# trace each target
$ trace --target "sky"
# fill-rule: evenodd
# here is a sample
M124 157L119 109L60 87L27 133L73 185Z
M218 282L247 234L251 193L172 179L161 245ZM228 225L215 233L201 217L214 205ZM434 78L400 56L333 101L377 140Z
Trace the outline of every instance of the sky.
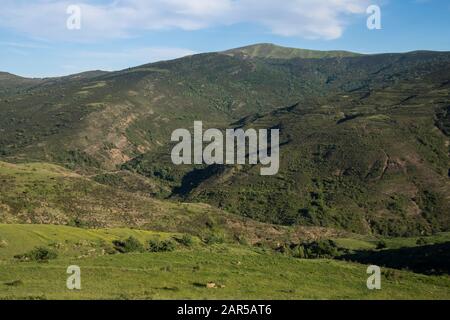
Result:
M172 59L192 54L224 50L257 43L271 43L291 47L320 50L345 50L364 53L401 52L425 50L450 51L450 0L78 0L1 0L0 5L0 70L27 77L49 77L66 75L91 70L119 70L155 61ZM374 12L366 10L373 5L380 7L381 29L368 29L367 22Z

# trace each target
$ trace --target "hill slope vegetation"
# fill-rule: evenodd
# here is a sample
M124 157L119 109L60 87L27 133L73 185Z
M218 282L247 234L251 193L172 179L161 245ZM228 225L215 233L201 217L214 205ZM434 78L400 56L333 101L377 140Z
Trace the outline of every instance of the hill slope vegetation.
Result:
M387 235L417 235L449 230L450 195L449 176L450 54L443 52L416 52L401 54L361 55L344 52L317 52L277 47L272 45L257 45L224 52L203 54L145 65L116 72L91 72L62 78L26 79L3 75L0 84L0 156L3 161L19 163L24 162L56 163L79 175L92 178L110 191L119 189L130 194L142 192L155 198L209 203L226 211L270 224L315 226L345 230L364 234L371 233ZM191 128L194 120L202 120L206 127L280 128L282 137L280 174L273 177L260 177L258 167L175 167L170 160L170 134L174 128ZM28 217L43 216L30 206L21 213ZM13 221L20 220L16 214L6 216ZM93 204L104 200L94 197ZM80 197L70 201L85 201Z

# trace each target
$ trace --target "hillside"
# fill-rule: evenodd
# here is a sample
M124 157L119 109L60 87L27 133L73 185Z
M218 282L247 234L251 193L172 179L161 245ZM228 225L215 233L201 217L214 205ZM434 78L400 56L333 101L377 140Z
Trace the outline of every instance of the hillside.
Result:
M30 162L55 163L84 178L96 177L95 186L105 196L85 196L94 207L108 200L108 195L126 191L126 196L117 195L125 204L130 197L140 197L142 192L154 203L160 200L206 202L226 212L271 224L332 228L365 234L402 235L417 235L449 230L450 189L449 184L449 154L450 52L415 52L403 54L362 55L343 52L318 52L265 45L257 45L225 52L203 54L140 66L116 72L94 72L60 78L18 80L8 75L0 85L0 158L6 162L25 163ZM194 120L203 120L206 127L228 128L233 127L280 128L282 137L280 175L273 177L260 177L258 167L174 167L170 161L170 133L177 128L191 128ZM37 207L29 206L13 213L3 213L5 221L28 221L19 217L43 217ZM101 204L94 214L93 220L106 220L104 209ZM69 199L85 210L84 196ZM133 210L125 210L124 216L134 215ZM18 198L11 189L9 199Z
M295 258L244 245L222 244L205 244L196 239L188 246L178 244L173 252L139 252L124 254L114 253L111 241L132 236L140 241L173 239L179 235L174 234L120 229L85 230L77 228L54 226L20 225L0 225L0 299L30 299L34 300L57 299L197 299L201 300L214 299L370 299L448 299L450 282L447 276L427 276L405 271L386 269L382 276L382 290L366 290L366 266L354 263L327 259L309 260ZM43 246L59 255L48 261L19 261L13 257L28 252L34 246ZM66 289L67 265L80 265L82 290L71 291ZM207 288L207 283L214 283L215 288Z
M158 231L187 233L201 237L217 237L229 241L244 241L251 244L260 243L272 244L282 241L296 241L300 238L307 239L315 239L327 236L336 236L346 234L332 229L312 227L281 227L254 221L234 215L204 204L190 204L156 199L150 196L155 187L147 180L143 181L137 176L126 174L120 177L122 185L110 186L99 183L95 180L103 181L104 176L84 177L62 167L46 163L14 164L0 162L0 222L12 224L16 223L65 225L82 228L113 228L122 227ZM140 190L133 192L126 189L132 187Z
M283 47L272 44L257 44L226 51L223 53L234 56L241 56L253 58L280 59L291 59L295 58L306 59L339 58L360 56L360 54L346 51L322 51L291 48Z
M232 212L238 212L254 219L284 224L317 225L342 228L359 233L373 232L386 235L401 235L425 234L449 230L450 192L448 147L450 137L436 127L436 114L448 105L448 91L437 85L430 84L423 90L424 80L419 83L399 84L390 88L373 90L368 98L361 99L362 92L356 91L332 100L312 102L307 105L298 104L240 124L247 128L281 128L281 169L279 175L272 177L260 177L259 168L244 166L233 170L225 168L198 176L203 178L194 182L183 180L179 194L191 200L206 201ZM429 107L425 107L428 101L433 104Z
M0 72L0 97L6 97L10 95L14 95L20 92L20 90L32 87L34 85L41 83L42 79L31 79L25 78L18 76L5 72Z

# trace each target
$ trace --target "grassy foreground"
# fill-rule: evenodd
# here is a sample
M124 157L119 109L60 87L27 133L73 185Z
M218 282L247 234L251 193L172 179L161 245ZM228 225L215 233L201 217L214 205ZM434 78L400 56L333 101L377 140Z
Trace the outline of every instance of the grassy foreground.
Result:
M172 252L123 254L105 254L112 240L121 239L132 235L144 242L150 239L169 239L173 234L123 229L88 230L68 227L41 225L0 225L0 299L7 299L450 299L450 280L448 276L426 276L404 271L393 270L383 273L381 291L371 291L366 288L366 266L348 262L322 259L316 260L301 260L242 245L205 245L196 238L190 248L179 246ZM58 258L45 263L33 262L20 262L14 259L14 255L26 252L34 247L46 245L58 252ZM82 291L71 291L66 288L66 268L71 265L81 266ZM209 289L205 286L213 281L217 287Z

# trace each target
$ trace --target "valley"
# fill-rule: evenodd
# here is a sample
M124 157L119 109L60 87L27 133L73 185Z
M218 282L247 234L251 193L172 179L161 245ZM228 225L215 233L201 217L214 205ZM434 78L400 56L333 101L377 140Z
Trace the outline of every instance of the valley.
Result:
M139 66L115 72L94 71L57 78L29 79L0 72L0 298L27 299L368 299L448 299L450 285L448 276L450 231L450 53L425 51L370 55L338 51L313 51L262 44L220 52L206 53ZM267 163L255 163L248 154L240 161L173 163L171 153L177 141L170 138L177 128L194 133L196 121L202 121L202 130L273 130L279 132L279 169L275 175L260 175ZM80 266L86 278L81 292L70 292L65 288L66 268L73 263ZM369 291L365 285L367 264L380 264L383 268L383 291ZM142 246L141 251L121 252L112 243L134 237ZM151 241L175 247L166 252L151 252ZM37 262L29 257L53 251L57 258ZM208 141L196 146L199 151L208 146ZM188 246L175 239L191 239ZM214 282L217 288L206 288L208 282Z

